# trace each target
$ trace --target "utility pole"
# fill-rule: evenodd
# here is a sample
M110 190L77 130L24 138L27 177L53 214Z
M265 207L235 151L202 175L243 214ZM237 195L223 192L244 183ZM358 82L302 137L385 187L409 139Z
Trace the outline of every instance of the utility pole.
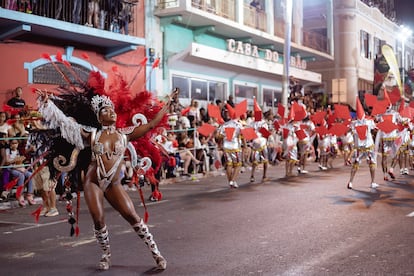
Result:
M284 14L285 28L284 50L283 67L283 75L282 82L283 80L282 97L282 104L285 108L285 112L288 112L288 101L287 103L289 92L289 75L291 44L292 21L293 5L293 0L285 0L281 2L285 12Z

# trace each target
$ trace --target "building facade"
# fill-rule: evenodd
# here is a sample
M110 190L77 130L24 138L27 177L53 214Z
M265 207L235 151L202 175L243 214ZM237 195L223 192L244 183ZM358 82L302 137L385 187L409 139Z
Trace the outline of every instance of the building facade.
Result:
M366 93L372 93L374 76L374 64L375 58L381 54L381 46L388 45L393 49L400 68L404 67L406 71L410 70L413 65L412 48L413 50L412 37L405 37L404 57L403 59L402 39L399 34L401 33L401 26L396 23L393 1L371 1L349 0L339 0L334 2L334 38L335 44L333 61L319 62L315 62L311 64L311 68L322 75L323 80L326 81L327 92L331 94L339 92L344 94L339 97L343 102L348 103L354 107L356 96ZM346 84L343 92L333 86L337 83L335 80L344 80Z
M233 95L237 102L247 98L251 106L254 96L265 110L272 108L281 101L283 85L283 65L285 37L284 0L258 0L259 8L251 6L252 1L192 0L160 0L147 2L150 13L156 16L147 19L151 28L147 46L153 48L162 61L161 69L157 74L155 86L162 90L168 90L177 86L183 91L181 96L183 103L189 103L190 99L198 99L203 105L216 99L225 100L229 95ZM329 0L306 1L302 0L293 0L293 20L292 25L290 75L299 80L306 90L327 95L331 102L347 103L354 107L356 96L365 93L372 93L375 57L381 52L381 46L386 44L393 48L399 64L404 60L406 71L412 67L412 43L411 38L407 40L403 59L401 41L397 35L401 28L396 22L393 1Z
M0 70L1 79L0 86L0 103L4 103L13 96L13 90L17 87L23 87L23 97L29 105L35 106L35 94L30 92L32 87L43 89L52 88L66 84L62 77L42 55L47 54L56 62L56 55L60 52L63 58L68 61L79 76L85 80L91 70L98 70L108 77L115 66L124 76L126 80L131 81L131 87L133 91L141 91L146 89L146 78L145 67L150 65L141 63L146 55L145 44L145 11L143 1L130 1L123 3L114 0L100 1L96 13L88 13L88 1L10 1L0 0L0 59L2 63ZM64 72L74 81L69 71ZM30 6L36 2L38 5Z
M99 14L88 14L88 1L63 1L64 5L59 7L59 1L36 1L37 6L12 7L8 5L17 1L0 0L0 54L3 65L1 69L0 100L3 104L10 98L15 87L22 86L28 103L34 103L35 95L29 92L31 87L45 88L62 84L62 78L55 73L41 56L44 52L54 56L59 51L84 78L90 70L99 70L106 74L115 66L131 81L132 89L136 91L147 89L162 97L175 87L180 87L182 104L188 104L191 99L197 99L202 106L217 99L224 101L232 94L237 102L247 98L251 107L255 96L265 110L273 108L282 101L285 40L285 0L169 0L121 1L117 0L99 1ZM297 79L305 89L330 96L331 101L354 104L356 95L372 91L374 60L383 45L389 45L394 50L398 63L408 71L413 68L412 38L400 39L401 26L395 22L394 0L363 1L359 0L293 0L293 12L289 74ZM335 86L340 82L345 84L343 91ZM153 68L156 58L160 59L159 67ZM83 54L89 55L88 61L82 58ZM146 56L149 61L142 63Z
M154 39L147 38L154 43L146 46L153 47L161 60L162 66L158 72L156 86L165 91L178 86L181 90L181 103L188 104L191 98L198 100L202 106L217 99L224 101L232 94L236 102L246 99L251 108L255 96L265 110L275 107L281 101L283 85L284 14L283 1L261 0L259 6L252 6L250 1L221 1L217 0L207 1L188 0L166 1L159 0L153 7L154 19L147 18ZM327 0L307 1L294 1L294 13L292 27L292 36L289 75L293 76L303 84L321 85L322 79L321 74L309 69L309 63L316 60L325 61L333 61L333 44L331 39L333 35L332 22L319 15L323 14L332 19L332 2ZM305 19L303 12L313 15ZM318 25L318 29L310 29L314 25Z

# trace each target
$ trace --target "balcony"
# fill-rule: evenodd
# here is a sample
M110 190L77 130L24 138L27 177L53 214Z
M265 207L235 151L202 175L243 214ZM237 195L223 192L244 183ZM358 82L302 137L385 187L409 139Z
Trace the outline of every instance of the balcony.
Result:
M246 40L255 45L269 47L273 50L283 53L284 45L284 21L277 18L269 18L266 10L257 9L241 1L231 0L158 0L155 8L154 15L165 20L163 24L175 24L188 27L195 30L203 28L209 33L218 37L240 39ZM300 39L295 39L295 32L292 32L292 51L305 58L312 58L312 60L332 60L333 57L329 54L328 45L321 45L327 40L312 32L306 32L302 30Z
M224 1L214 0L192 0L192 6L199 9L215 14L221 17L229 19L235 21L236 17L235 10L235 1L233 0Z
M267 16L265 12L263 10L254 8L249 5L244 4L244 24L247 26L266 32L267 30L266 26L267 20Z
M72 45L78 48L87 49L103 54L108 58L128 51L135 50L138 45L145 45L145 39L139 36L140 28L134 16L137 11L137 0L122 1L122 6L116 6L112 5L115 1L105 1L106 5L100 6L97 13L88 15L88 5L87 1L70 1L66 0L54 1L37 1L38 5L31 6L29 1L14 1L0 0L0 41L15 40L34 42L52 45L60 44L65 45ZM76 7L75 3L80 3L80 6ZM17 3L21 3L19 7Z

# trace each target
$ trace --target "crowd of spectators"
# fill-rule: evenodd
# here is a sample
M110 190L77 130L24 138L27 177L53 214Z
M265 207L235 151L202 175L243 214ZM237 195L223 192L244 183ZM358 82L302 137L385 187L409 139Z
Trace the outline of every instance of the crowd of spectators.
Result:
M210 171L220 171L223 167L223 152L221 148L221 138L218 129L223 122L218 122L216 118L209 116L207 108L203 106L195 99L187 106L182 105L177 95L172 101L168 120L170 128L152 139L162 148L163 164L157 175L161 178L188 177L198 173L204 174ZM14 97L6 104L11 108L6 112L0 112L1 158L1 189L3 198L10 198L10 190L6 187L9 182L15 178L20 179L16 187L24 185L22 194L26 193L26 202L21 197L16 198L23 207L25 202L33 203L32 196L37 190L32 188L39 186L28 181L33 170L31 163L33 159L31 155L33 151L33 145L29 144L27 138L33 129L39 128L40 121L33 120L33 114L28 114L25 102L22 97L22 88L16 88ZM263 113L263 117L269 125L270 135L267 142L270 164L277 164L283 160L282 144L283 140L280 133L273 127L275 119L280 119L276 111L269 110ZM303 102L311 114L324 108L323 101L318 94L314 95L310 92L302 94L300 86L296 89L292 85L289 100L299 100ZM218 99L211 103L217 106L224 120L229 119L226 105L235 106L234 98L230 95L226 101ZM243 148L243 167L251 166L251 146L247 140ZM242 125L249 126L254 120L254 111L249 109L240 119ZM198 131L205 122L216 128L209 135ZM16 155L22 156L22 160L7 157L7 153L12 148L18 148ZM64 194L63 180L60 180L54 187L58 194ZM132 186L129 180L122 183ZM129 177L126 169L125 175L126 181ZM41 191L39 195L45 195ZM54 186L48 184L47 187Z
M46 0L4 0L2 6L4 8L51 18L97 28L119 33L128 34L129 30L128 26L132 19L132 8L139 0L73 0L75 1L61 0L52 1Z
M21 87L17 87L13 92L14 96L8 100L4 107L4 111L0 111L0 189L2 201L13 199L17 200L19 206L23 207L27 204L32 205L36 204L35 198L36 194L42 197L44 206L45 206L40 215L49 216L56 216L58 213L55 203L56 199L55 191L56 185L56 181L50 181L48 166L44 167L36 174L33 173L43 164L41 158L34 162L34 155L36 148L36 141L29 141L29 134L33 131L42 127L37 113L29 108L22 96L23 91ZM63 187L57 187L58 191L63 195Z

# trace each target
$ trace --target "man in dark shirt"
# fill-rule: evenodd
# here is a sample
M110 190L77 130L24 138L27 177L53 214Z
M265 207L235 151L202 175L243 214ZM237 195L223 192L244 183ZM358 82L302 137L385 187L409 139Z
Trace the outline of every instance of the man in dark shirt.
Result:
M15 96L8 101L7 104L8 105L14 108L24 108L26 104L23 98L22 97L22 87L17 87L15 90Z

